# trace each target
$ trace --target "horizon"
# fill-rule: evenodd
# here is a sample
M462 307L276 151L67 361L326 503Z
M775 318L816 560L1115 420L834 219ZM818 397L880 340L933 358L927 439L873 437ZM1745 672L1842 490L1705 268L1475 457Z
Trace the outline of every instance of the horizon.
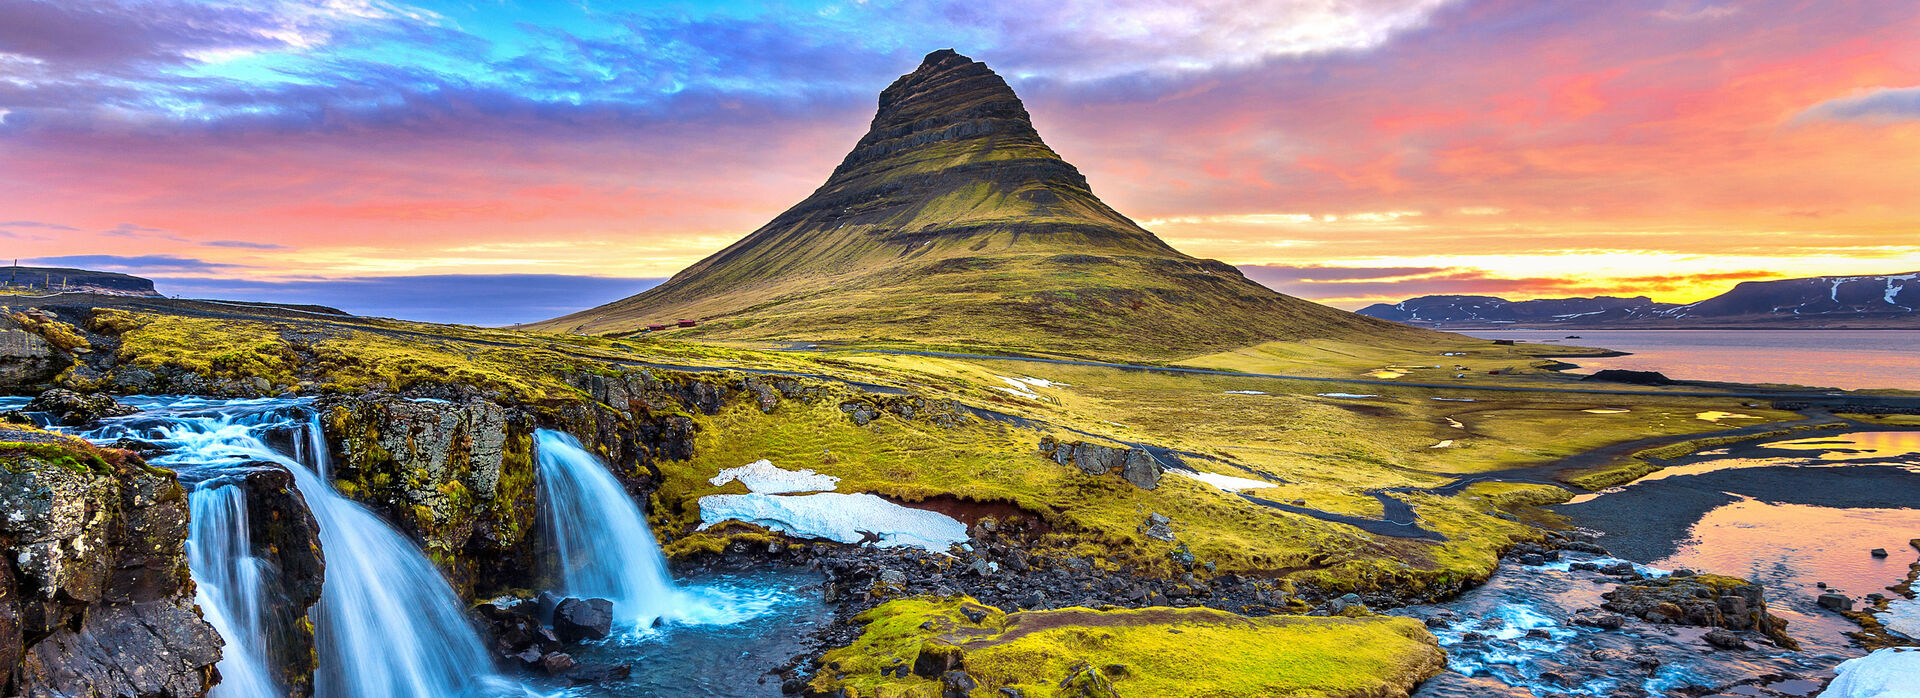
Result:
M1099 197L1185 253L1225 261L1274 290L1348 309L1426 295L1487 295L1513 299L1616 295L1685 304L1749 280L1896 273L1920 267L1905 183L1919 173L1920 101L1920 12L1897 3L1852 3L1846 12L1813 12L1773 3L1648 2L1542 11L1517 2L1368 2L1339 8L1242 2L1258 20L1231 32L1199 9L1125 17L1035 6L1058 29L997 23L1020 2L977 8L816 3L780 7L639 5L621 11L505 5L487 11L451 3L280 3L259 7L183 0L169 3L14 4L1 8L0 39L0 154L33 175L0 183L0 235L24 262L133 273L185 294L261 293L282 301L436 294L447 318L503 307L458 295L524 274L542 283L523 315L575 296L574 310L642 290L748 233L819 185L872 117L873 96L930 50L951 46L1001 72L1021 95L1046 141L1085 174Z

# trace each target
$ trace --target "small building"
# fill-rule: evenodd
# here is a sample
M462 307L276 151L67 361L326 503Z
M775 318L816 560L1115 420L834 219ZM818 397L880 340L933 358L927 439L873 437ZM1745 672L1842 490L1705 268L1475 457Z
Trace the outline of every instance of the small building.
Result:
M688 328L697 326L697 321L684 319L677 322L677 327Z
M647 331L654 332L666 330L668 326L664 324L651 324L647 326Z

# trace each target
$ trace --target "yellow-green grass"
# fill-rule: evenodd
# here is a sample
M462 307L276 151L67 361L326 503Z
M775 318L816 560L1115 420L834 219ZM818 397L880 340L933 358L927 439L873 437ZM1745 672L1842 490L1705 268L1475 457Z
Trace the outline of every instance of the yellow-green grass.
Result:
M1907 427L1920 427L1920 415L1898 414L1869 414L1843 413L1835 416L1876 425Z
M1010 687L1032 697L1088 695L1079 686L1098 686L1124 696L1399 696L1442 669L1445 656L1430 633L1413 619L1390 617L1326 617L1275 616L1250 618L1212 609L1154 608L1100 611L1082 608L1004 613L965 597L921 597L890 602L859 616L866 629L851 646L829 651L821 658L825 668L811 686L824 692L844 687L854 696L930 697L941 695L938 682L913 674L903 677L882 670L903 664L911 666L922 654L958 653L965 670L979 684L972 695L993 696ZM976 624L965 613L985 614Z
M1665 467L1661 462L1683 457L1699 452L1731 444L1783 436L1806 431L1843 428L1844 424L1828 423L1809 425L1797 425L1780 429L1748 434L1719 436L1685 440L1641 449L1611 463L1565 474L1564 479L1568 482L1589 490L1599 490L1627 483Z

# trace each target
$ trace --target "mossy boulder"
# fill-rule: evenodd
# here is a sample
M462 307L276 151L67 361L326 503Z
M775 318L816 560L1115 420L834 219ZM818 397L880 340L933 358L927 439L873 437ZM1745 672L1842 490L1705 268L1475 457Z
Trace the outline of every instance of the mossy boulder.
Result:
M1655 623L1723 628L1740 631L1753 631L1788 649L1798 649L1798 643L1784 632L1788 620L1769 614L1764 587L1756 583L1728 576L1705 574L1697 575L1677 574L1672 576L1624 583L1603 595L1605 609Z

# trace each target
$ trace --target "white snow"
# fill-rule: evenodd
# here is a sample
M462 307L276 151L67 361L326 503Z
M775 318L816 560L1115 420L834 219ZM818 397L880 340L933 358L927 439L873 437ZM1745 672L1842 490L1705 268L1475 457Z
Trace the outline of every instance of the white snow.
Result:
M1277 484L1261 480L1237 477L1207 472L1176 470L1170 470L1170 472L1206 483L1226 493L1233 494L1248 490L1273 487Z
M1464 429L1465 425L1452 417L1448 417L1446 420L1449 427L1457 429Z
M1452 447L1456 441L1452 439L1447 439L1439 442L1434 445L1429 447L1433 449L1448 448Z
M1837 667L1837 676L1818 698L1920 698L1920 659L1920 648L1884 648L1864 656L1846 661Z
M851 544L861 542L864 531L876 534L882 547L916 546L934 552L941 552L968 539L967 527L957 519L935 512L905 507L871 494L822 493L803 495L774 495L755 493L743 495L709 495L699 499L703 529L725 520L738 520L801 537L816 538Z
M1262 391L1244 390L1231 390L1225 392L1228 394L1251 395L1267 395L1268 393Z
M1042 396L1032 390L1036 387L1044 388L1070 387L1070 385L1026 376L1016 378L996 375L995 377L1007 384L1008 387L993 386L998 389L1026 399L1041 400Z
M1319 393L1316 395L1323 397L1357 399L1378 397L1378 395L1370 394L1358 394L1338 392L1331 393Z
M1887 611L1878 616L1878 620L1887 628L1910 638L1920 639L1920 601L1903 599L1897 599L1889 604Z
M1431 400L1439 401L1460 402L1474 402L1477 400L1470 398L1461 398L1439 397L1432 397Z
M1060 383L1028 376L1020 376L1011 380L1035 387L1047 388L1062 387L1071 387L1070 384ZM1004 377L1003 380L1009 380Z
M709 479L710 484L718 487L737 480L746 486L751 492L769 494L828 491L837 489L838 477L820 474L810 469L790 470L777 467L768 460L763 459L738 467L723 469L714 477Z

